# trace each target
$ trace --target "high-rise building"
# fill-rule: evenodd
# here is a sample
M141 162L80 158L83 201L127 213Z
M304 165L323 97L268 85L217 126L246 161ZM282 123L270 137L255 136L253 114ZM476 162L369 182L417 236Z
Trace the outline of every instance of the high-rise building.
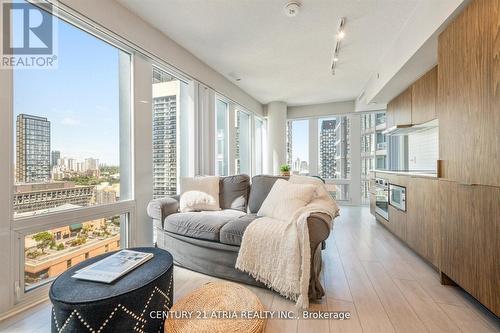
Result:
M319 154L320 176L325 179L331 179L335 178L336 164L335 154L336 150L335 139L335 133L336 119L331 119L329 120L321 120L320 138L319 149Z
M60 151L52 151L51 154L51 168L57 165L58 165L58 161L61 157L61 155Z
M41 182L50 180L50 165L51 161L50 144L50 121L43 117L24 114L18 114L16 121L16 181L29 183L34 182Z
M369 204L370 177L370 171L377 169L385 169L387 166L387 148L386 135L382 133L386 128L386 118L384 110L373 113L366 113L361 115L361 193L362 203Z
M350 120L347 116L337 118L337 122L335 126L334 134L335 138L335 178L340 179L350 179L350 124Z
M86 158L84 162L84 171L94 171L99 169L99 159L91 158ZM75 170L76 172L76 161L75 164L74 169L72 168L69 169L71 170Z
M163 82L162 78L158 78L154 77L153 86L153 197L156 198L176 194L177 192L177 106L179 102L180 90L180 82L177 80Z

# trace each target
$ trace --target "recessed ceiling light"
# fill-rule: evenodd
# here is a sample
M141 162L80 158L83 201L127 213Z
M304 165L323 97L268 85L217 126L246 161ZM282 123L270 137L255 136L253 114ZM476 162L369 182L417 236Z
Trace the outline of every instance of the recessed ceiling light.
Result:
M345 37L345 32L343 31L339 31L341 32L338 32L337 38L341 40Z

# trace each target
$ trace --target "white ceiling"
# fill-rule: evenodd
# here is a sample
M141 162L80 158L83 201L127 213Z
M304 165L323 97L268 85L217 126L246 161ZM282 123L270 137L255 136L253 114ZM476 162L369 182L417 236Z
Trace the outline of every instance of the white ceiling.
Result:
M232 81L263 104L273 101L284 101L291 105L299 105L351 100L357 97L402 29L418 3L426 0L301 0L302 5L298 16L294 18L285 17L283 8L287 0L142 0L117 0L174 40L210 66ZM346 17L346 36L343 42L336 75L330 75L330 65L337 26L340 17ZM242 79L235 83L235 77Z

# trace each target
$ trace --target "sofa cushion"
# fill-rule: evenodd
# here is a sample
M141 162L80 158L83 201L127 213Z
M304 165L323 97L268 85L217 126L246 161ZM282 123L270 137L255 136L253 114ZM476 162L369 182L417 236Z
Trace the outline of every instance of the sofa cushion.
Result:
M277 179L289 179L287 177L264 175L253 176L250 192L248 205L250 213L256 214L260 209L262 204L266 198L274 184Z
M244 232L250 223L254 221L258 216L254 214L247 214L239 217L230 221L223 226L220 231L220 242L225 244L232 245L241 246L242 239Z
M216 211L220 210L219 197L219 176L198 176L196 177L182 177L180 183L181 193L179 205L179 210L182 212L205 211Z
M189 237L214 241L219 241L219 233L221 228L227 223L245 214L243 212L235 210L223 210L219 211L213 211L191 212L171 214L165 218L164 229L169 232Z
M224 177L221 177L219 183L219 201L221 209L230 209L239 210L245 212L247 209L248 197L250 186L250 176L243 174L238 175Z

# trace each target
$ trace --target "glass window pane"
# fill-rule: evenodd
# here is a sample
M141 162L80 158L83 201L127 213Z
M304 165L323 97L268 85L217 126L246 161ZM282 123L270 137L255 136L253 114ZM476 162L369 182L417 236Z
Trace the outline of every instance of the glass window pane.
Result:
M178 129L181 122L185 123L188 116L186 99L188 84L174 77L158 68L153 67L152 89L153 95L153 198L163 197L177 194L178 184L179 162L188 163L187 157L178 161L178 152L181 145L181 141L186 141L185 138L181 137ZM183 145L187 148L187 143Z
M216 106L216 126L217 130L216 145L216 175L223 176L228 175L228 104L220 99L217 99Z
M243 111L236 111L236 150L235 154L236 160L236 174L244 174L251 175L251 154L250 131L250 122L251 118L249 114Z
M58 69L47 70L14 68L13 74L14 144L15 160L14 217L25 217L61 210L101 204L108 204L131 197L127 186L121 186L125 166L119 163L125 157L120 152L120 146L128 148L129 138L120 137L120 131L129 132L123 126L129 126L129 111L128 107L130 84L130 55L107 43L59 19L54 18L58 27Z
M309 175L309 120L294 120L288 122L287 133L287 145L288 161L291 166L293 174Z
M24 272L24 283L25 291L31 290L52 280L69 268L86 259L108 252L118 250L125 241L121 239L121 224L125 225L127 215L107 217L82 223L65 226L32 234L25 237L24 242L24 261L25 265Z
M375 113L365 113L360 116L361 122L361 199L363 204L369 204L369 190L370 186L369 181L369 172L374 169L385 169L386 167L387 146L386 137L383 132L386 128L385 121L386 117L384 112L377 112Z
M336 178L336 168L337 164L336 153L336 139L337 139L335 131L337 120L334 118L330 119L319 119L318 123L319 135L319 176L325 179L332 179Z

